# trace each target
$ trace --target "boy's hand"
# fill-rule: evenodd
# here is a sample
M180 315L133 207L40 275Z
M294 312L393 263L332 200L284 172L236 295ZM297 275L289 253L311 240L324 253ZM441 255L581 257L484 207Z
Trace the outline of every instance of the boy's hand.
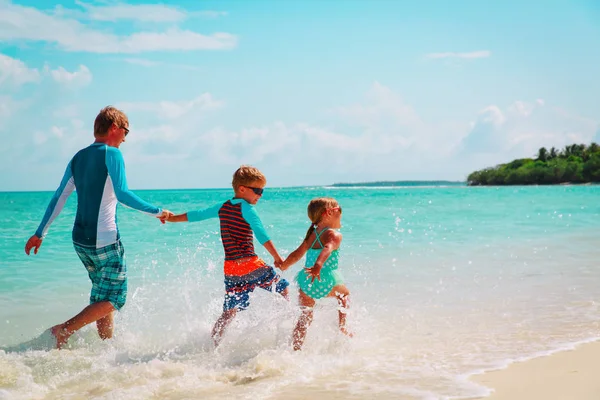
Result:
M162 214L157 217L158 218L160 219L161 223L163 223L163 224L171 218L174 214L168 210L163 210Z

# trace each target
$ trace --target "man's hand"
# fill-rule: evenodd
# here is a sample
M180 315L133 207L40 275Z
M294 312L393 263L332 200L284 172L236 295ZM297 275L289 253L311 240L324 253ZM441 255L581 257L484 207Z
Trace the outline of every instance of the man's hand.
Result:
M34 250L34 254L37 254L40 247L41 247L42 243L42 239L35 235L34 235L30 237L25 246L25 251L27 255L30 255L30 252L33 247Z
M160 219L161 223L163 223L164 224L168 219L174 215L173 213L168 210L163 210L162 214L157 217L158 218Z

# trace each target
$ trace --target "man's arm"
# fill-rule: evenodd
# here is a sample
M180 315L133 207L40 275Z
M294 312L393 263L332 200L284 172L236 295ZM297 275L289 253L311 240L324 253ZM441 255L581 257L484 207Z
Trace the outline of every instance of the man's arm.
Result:
M49 228L52 223L62 210L68 198L75 188L74 182L72 176L71 163L69 162L59 186L50 201L43 218L34 235L30 237L25 247L25 252L29 255L32 248L34 248L34 253L36 255Z
M124 161L121 153L117 148L108 147L106 155L106 164L110 178L111 178L114 190L118 201L126 206L145 213L155 216L159 216L163 215L163 210L144 201L131 191L129 189L127 184Z

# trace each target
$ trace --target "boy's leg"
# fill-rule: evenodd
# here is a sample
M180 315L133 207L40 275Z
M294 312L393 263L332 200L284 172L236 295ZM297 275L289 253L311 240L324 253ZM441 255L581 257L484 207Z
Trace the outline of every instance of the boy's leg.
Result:
M221 340L223 335L226 328L233 320L237 313L237 309L233 308L234 309L225 310L216 322L212 330L212 336L215 346L218 346Z
M282 295L286 300L289 300L289 289L288 291L289 283L287 280L283 278L275 271L273 267L269 267L270 269L260 280L257 284L261 288L269 291L273 291L273 289L278 293Z
M308 328L312 322L313 318L313 308L315 304L315 300L311 298L307 295L301 290L299 290L299 304L302 308L302 312L298 320L293 332L293 349L296 351L301 349L305 339Z
M339 327L341 332L351 337L354 336L346 330L346 319L347 311L349 307L349 297L350 293L348 289L345 285L335 285L332 289L328 297L335 297L338 301L340 307L338 311L339 317Z
M57 343L57 348L60 349L68 340L72 334L86 325L106 317L114 311L113 305L109 302L100 302L89 305L85 308L77 315L64 323L55 326L51 328L52 334L56 337Z

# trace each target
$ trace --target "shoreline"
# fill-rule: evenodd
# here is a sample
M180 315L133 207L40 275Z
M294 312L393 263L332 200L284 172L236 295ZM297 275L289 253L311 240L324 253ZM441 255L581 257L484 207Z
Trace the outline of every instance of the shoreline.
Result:
M482 400L563 400L567 399L580 400L600 400L600 382L597 378L597 372L600 368L600 338L589 341L574 343L571 347L553 351L548 354L510 363L507 367L471 375L468 379L489 389L491 394L487 397L478 397L473 399Z

